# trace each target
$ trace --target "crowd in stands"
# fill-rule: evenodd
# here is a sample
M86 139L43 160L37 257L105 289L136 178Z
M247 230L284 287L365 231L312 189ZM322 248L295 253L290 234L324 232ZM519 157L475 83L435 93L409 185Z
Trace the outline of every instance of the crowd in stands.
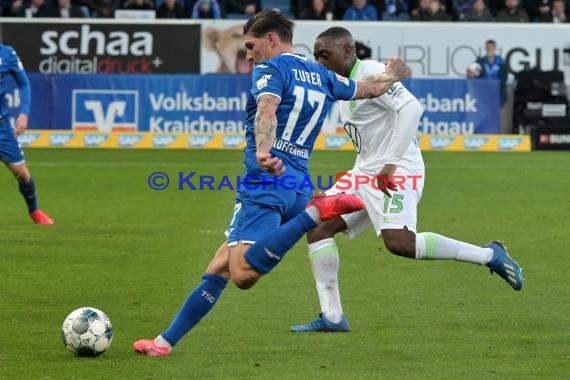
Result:
M263 9L278 9L296 19L319 20L441 21L490 22L532 22L565 23L568 19L569 0L0 0L0 17L54 17L71 18L90 17L101 18L114 17L117 9L155 11L155 18L191 18L195 19L240 18L247 18Z

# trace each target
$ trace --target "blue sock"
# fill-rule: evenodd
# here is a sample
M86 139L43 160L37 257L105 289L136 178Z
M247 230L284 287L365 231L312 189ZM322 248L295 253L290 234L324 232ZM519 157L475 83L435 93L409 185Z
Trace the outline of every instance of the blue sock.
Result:
M305 233L318 226L305 211L288 222L282 225L271 234L260 239L246 252L245 258L251 267L261 274L267 274L278 264L285 255L301 238Z
M19 182L19 190L26 202L28 209L30 213L38 209L38 204L36 195L36 191L35 182L32 176L28 183Z
M214 306L228 282L223 276L212 274L205 274L202 278L203 280L190 294L167 329L160 335L173 346L197 324Z

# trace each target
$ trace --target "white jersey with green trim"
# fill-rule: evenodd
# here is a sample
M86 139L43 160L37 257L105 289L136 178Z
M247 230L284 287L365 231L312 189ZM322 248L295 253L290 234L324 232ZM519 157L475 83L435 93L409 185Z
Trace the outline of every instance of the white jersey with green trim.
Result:
M351 138L358 154L354 165L364 173L375 176L386 163L386 157L398 120L398 111L407 103L417 99L398 81L388 92L376 98L359 100L340 101L340 115L346 131ZM414 135L404 154L396 164L400 167L415 171L419 170L423 171L423 161L418 142ZM371 60L357 61L350 75L350 79L359 80L371 75L385 73L385 65L376 61Z

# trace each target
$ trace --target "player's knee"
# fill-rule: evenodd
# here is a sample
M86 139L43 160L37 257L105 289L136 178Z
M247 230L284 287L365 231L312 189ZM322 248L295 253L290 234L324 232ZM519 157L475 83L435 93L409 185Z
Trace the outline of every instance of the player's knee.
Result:
M388 251L395 255L411 258L415 258L415 243L416 242L404 235L397 236L384 236L384 243Z
M232 275L232 281L239 289L243 290L247 290L251 288L257 282L257 278L253 276L245 274L240 274L238 275Z
M31 175L29 171L25 165L20 165L22 166L12 167L12 172L18 182L22 183L26 183L30 182L31 176Z

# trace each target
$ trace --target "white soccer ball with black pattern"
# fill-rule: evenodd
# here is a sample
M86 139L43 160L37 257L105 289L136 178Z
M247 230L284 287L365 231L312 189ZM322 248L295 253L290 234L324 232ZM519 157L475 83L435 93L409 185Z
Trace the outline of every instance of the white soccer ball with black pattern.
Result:
M62 330L62 335L63 341L67 349L78 356L87 357L97 356L103 354L109 347L112 341L113 334L111 321L102 311L92 307L82 307L71 312L66 318L63 323Z

